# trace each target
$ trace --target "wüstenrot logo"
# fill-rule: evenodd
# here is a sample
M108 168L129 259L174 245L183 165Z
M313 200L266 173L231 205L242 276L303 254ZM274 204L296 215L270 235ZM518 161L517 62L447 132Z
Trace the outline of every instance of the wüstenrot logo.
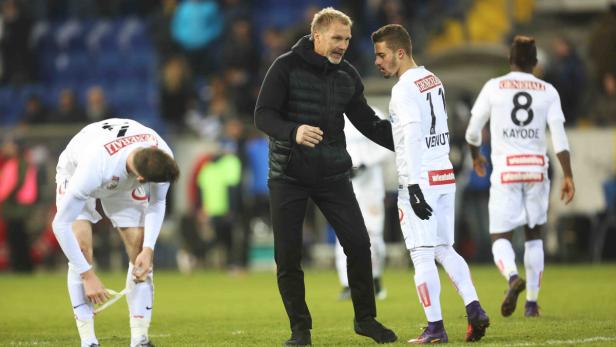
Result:
M539 172L502 172L501 175L501 183L507 184L508 183L525 183L538 182L542 182L544 177L543 173Z
M445 170L437 170L429 171L428 173L429 185L440 185L451 184L455 183L455 175L453 169L447 169Z
M507 156L506 160L508 166L544 166L545 162L545 159L543 155L527 154L520 155L515 155Z

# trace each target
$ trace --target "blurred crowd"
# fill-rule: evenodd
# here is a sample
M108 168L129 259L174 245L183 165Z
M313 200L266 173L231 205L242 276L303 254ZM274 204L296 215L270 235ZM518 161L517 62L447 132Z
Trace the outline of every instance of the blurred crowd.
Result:
M251 240L255 232L270 222L267 204L267 141L252 125L252 114L260 83L272 62L308 32L313 14L323 7L332 5L350 15L354 22L352 43L345 57L355 65L363 76L375 74L370 32L387 23L402 23L412 33L414 54L422 56L431 37L440 32L447 18L462 18L473 0L361 0L304 0L290 1L262 0L0 0L0 127L18 126L17 136L5 136L0 159L0 270L11 264L15 270L31 271L34 263L49 263L47 256L57 249L47 221L54 211L53 197L53 173L45 171L58 156L48 144L39 143L29 149L19 136L41 125L83 124L114 116L133 117L172 139L188 136L215 144L213 151L199 155L183 175L189 178L190 213L179 220L181 257L176 260L189 268L213 250L222 248L222 267L243 269L248 266ZM538 73L559 91L568 126L616 126L616 24L616 4L609 11L599 16L588 33L589 49L583 52L567 37L559 36L550 43L542 43L546 58ZM470 173L463 190L465 212L460 220L471 234L466 236L466 256L488 259L487 205L489 182ZM467 119L474 96L467 95L450 103ZM114 247L107 232L100 232L97 247ZM32 216L28 207L46 200L38 216ZM98 259L99 264L109 264L109 259ZM396 232L390 232L389 240L396 240ZM462 158L457 169L464 170ZM465 150L461 140L458 151ZM481 151L489 152L489 143ZM109 224L97 227L109 230Z

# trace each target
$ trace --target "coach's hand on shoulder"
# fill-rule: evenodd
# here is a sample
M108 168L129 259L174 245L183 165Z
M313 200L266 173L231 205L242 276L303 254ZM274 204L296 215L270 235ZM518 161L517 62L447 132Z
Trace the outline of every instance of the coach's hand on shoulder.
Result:
M148 274L152 271L153 253L153 249L148 247L144 247L140 254L136 257L133 270L133 275L137 283L146 281Z
M95 304L101 304L109 299L109 295L105 288L103 284L94 272L95 270L91 269L81 274L82 281L84 286L85 294L89 301Z
M473 167L475 171L478 176L483 177L486 175L486 167L488 164L487 159L481 154L480 154L475 158L473 160Z
M303 124L298 127L296 133L296 140L295 138L297 144L313 148L322 141L323 137L323 131L318 127L314 127L309 125Z
M412 208L414 212L420 219L424 220L428 220L432 214L433 210L425 200L421 190L418 184L408 185L408 189L410 197L410 203Z

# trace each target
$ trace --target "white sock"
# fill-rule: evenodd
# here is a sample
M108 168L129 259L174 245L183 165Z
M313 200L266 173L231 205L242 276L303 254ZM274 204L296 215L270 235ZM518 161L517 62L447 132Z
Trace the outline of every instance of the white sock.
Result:
M153 273L149 274L145 282L137 283L134 282L132 273L133 265L129 264L126 283L127 288L133 286L133 288L126 296L130 314L131 341L131 345L140 342L144 335L147 340L149 327L152 315L153 293Z
M515 254L511 243L509 240L501 238L494 241L492 247L492 251L495 263L503 276L508 280L511 276L519 274L515 262Z
M478 301L478 296L472 280L469 268L465 260L450 246L437 246L435 250L435 255L436 259L443 267L451 279L458 292L462 298L465 306L474 301Z
M372 270L374 278L380 278L382 275L385 263L385 258L386 248L382 233L380 234L370 233L371 250L372 260Z
M414 279L419 299L427 318L428 322L434 322L442 320L442 315L440 303L440 281L435 261L434 248L417 248L410 251L415 270L415 274Z
M85 294L81 277L79 274L69 262L67 277L67 286L71 303L76 321L77 328L82 342L88 345L98 342L95 335L94 322L93 304L89 302Z
M524 261L526 272L526 277L527 301L537 301L540 289L541 279L544 269L544 253L542 240L525 241L525 248Z
M336 237L335 252L335 262L336 268L340 282L343 287L349 287L348 281L347 264L347 259L342 247L338 239Z

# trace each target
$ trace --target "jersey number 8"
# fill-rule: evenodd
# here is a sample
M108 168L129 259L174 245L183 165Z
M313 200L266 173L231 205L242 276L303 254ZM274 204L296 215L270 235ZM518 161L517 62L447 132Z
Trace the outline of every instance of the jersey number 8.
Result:
M532 120L534 116L534 113L531 107L532 102L532 98L530 94L526 92L517 92L513 97L513 101L514 107L511 112L511 118L514 124L518 126L525 126L529 124ZM525 121L521 121L519 120L517 115L519 110L525 110L528 115ZM523 97L524 104L522 104L519 97Z

